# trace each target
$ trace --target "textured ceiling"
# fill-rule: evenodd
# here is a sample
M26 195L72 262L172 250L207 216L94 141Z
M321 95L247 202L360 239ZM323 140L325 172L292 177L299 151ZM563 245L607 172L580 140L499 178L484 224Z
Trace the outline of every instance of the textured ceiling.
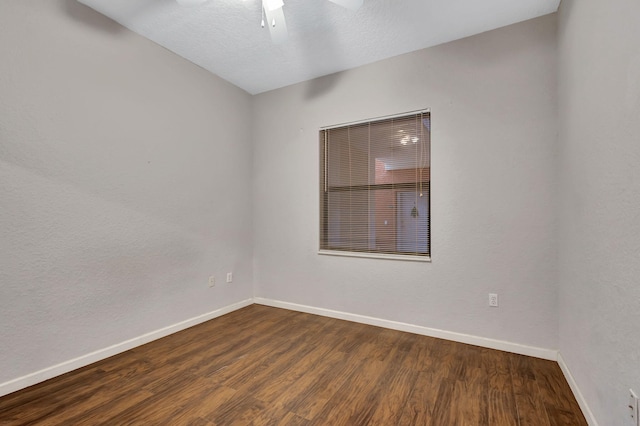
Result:
M326 0L285 0L284 10L288 31L288 38L284 43L276 44L272 42L268 28L261 28L261 0L210 0L200 6L186 7L178 5L175 0L78 0L135 32L163 46L252 94L263 92L468 36L557 11L559 0L364 0L364 5L354 12Z

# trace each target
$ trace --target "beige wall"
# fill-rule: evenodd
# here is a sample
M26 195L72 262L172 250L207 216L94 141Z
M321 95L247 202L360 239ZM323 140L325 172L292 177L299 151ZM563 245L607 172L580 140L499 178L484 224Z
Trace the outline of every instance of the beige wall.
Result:
M254 100L254 272L256 296L440 329L549 349L557 348L557 312L555 222L554 212L556 177L556 15L551 15L256 96ZM318 255L318 129L324 126L422 109L431 108L432 263L349 258ZM488 308L489 292L500 293L500 309Z
M0 325L0 384L251 297L252 291L251 203L249 169L251 165L250 131L246 125L251 99L248 94L72 0L0 0ZM207 277L215 273L220 284L227 271L234 271L234 285L208 288Z
M563 0L559 14L559 195L558 211L560 219L559 270L560 352L599 425L633 425L627 409L629 389L640 391L640 242L640 3L635 0L615 0L604 2L593 0Z

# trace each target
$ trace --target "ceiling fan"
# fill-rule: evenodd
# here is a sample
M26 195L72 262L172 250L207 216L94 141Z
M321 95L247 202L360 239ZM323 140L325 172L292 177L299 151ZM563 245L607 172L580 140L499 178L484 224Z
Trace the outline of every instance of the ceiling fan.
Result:
M284 4L283 0L262 0L262 7L263 11L261 24L263 28L268 25L273 43L282 43L287 39L288 35L283 9ZM328 0L336 4L351 10L356 10L362 5L364 0ZM209 0L176 0L176 2L182 6L196 6L204 3Z

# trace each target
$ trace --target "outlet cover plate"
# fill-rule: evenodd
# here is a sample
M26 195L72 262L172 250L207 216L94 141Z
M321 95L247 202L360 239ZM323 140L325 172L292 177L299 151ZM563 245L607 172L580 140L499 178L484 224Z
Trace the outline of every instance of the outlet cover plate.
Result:
M489 306L492 307L498 307L498 295L494 293L490 293L489 296Z

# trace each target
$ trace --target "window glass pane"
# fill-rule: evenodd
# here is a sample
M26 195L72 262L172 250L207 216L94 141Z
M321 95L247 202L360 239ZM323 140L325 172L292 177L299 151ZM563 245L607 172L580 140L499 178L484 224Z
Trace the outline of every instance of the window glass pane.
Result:
M369 249L369 204L368 200L369 196L368 191L343 191L341 192L330 192L328 198L328 238L330 246L336 248L358 250L365 250Z
M430 185L430 114L426 112L402 117L344 126L321 131L321 213L320 224L321 248L330 250L421 255L430 255L429 189Z

